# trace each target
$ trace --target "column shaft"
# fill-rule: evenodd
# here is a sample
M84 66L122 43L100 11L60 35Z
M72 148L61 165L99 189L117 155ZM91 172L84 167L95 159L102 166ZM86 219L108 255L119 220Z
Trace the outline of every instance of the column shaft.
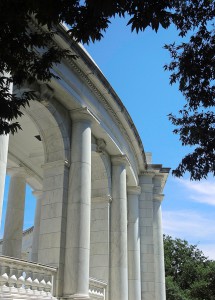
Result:
M73 123L72 134L71 167L70 169L69 184L68 207L67 212L67 223L66 242L64 288L64 296L65 298L69 297L73 299L89 299L89 268L90 246L90 222L91 200L91 121L84 116L79 119L75 119Z
M129 300L141 300L141 287L140 266L140 243L139 220L139 195L140 191L139 187L128 188L128 284Z
M0 138L0 226L1 228L2 210L4 194L4 190L6 173L7 160L8 148L9 135L1 135Z
M162 194L163 186L163 179L164 181L163 175L159 174L154 176L153 181L154 186L153 191L153 224L154 246L154 255L155 271L156 269L155 276L155 300L166 300L165 279L164 255L163 241L162 222L161 203L163 199L164 195Z
M112 159L112 194L111 213L110 236L110 300L128 300L128 277L127 254L127 206L126 183L126 165L125 161L120 158L116 157Z
M164 300L166 299L165 280L165 276L164 255L163 240L162 223L161 202L160 200L154 200L153 203L153 210L154 230L153 228L154 234L154 244L155 266L156 272L155 281L156 279L155 286L155 292L156 300Z
M26 182L25 178L22 174L16 173L11 178L10 183L8 200L5 225L4 231L3 246L2 252L4 256L5 255L17 258L21 258L22 242L23 225L24 217L25 193Z
M33 236L32 247L31 260L34 262L38 262L38 251L39 241L40 227L41 211L41 207L42 195L43 195L42 191L36 191L32 193L35 195L36 199L36 208L34 222Z

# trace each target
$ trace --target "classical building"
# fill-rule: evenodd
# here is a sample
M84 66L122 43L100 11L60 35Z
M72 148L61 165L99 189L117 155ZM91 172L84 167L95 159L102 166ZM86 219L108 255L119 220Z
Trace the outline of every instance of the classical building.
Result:
M145 153L142 143L134 124L125 107L96 64L82 46L70 41L63 26L59 30L60 34L54 41L61 49L71 47L73 53L79 57L75 60L65 60L53 69L58 78L46 84L37 83L33 86L23 86L23 90L35 89L39 100L34 100L23 110L24 116L19 120L23 130L12 136L0 136L0 199L2 208L5 174L10 175L10 184L0 262L0 299L76 299L81 300L92 299L115 300L165 300L165 283L161 215L162 192L168 175L169 169L159 164L151 164L151 154ZM23 233L23 224L26 182L32 187L37 203L34 222L34 227ZM28 246L28 253L22 249Z

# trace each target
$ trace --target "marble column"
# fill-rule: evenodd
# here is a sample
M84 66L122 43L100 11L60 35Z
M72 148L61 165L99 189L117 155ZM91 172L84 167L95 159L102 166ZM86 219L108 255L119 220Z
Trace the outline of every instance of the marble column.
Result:
M127 202L126 179L126 165L127 161L126 157L121 155L112 157L112 197L110 221L110 300L128 300L128 271L127 248Z
M37 191L33 191L33 194L36 198L36 208L34 220L33 238L32 243L32 247L31 260L34 262L38 262L38 252L39 240L40 228L41 210L41 204L43 193L43 192L39 190Z
M139 219L139 197L141 190L137 185L132 187L128 187L127 191L128 203L128 290L129 300L141 300L141 285L140 262L140 242Z
M0 135L0 228L1 228L2 210L4 194L4 190L6 173L7 160L8 150L9 135Z
M164 195L162 193L161 195L162 189L162 182L163 176L161 175L156 175L153 180L154 184L153 207L153 224L154 246L154 251L155 271L156 269L155 278L155 300L166 300L165 278L164 254L163 236L162 227L162 218L161 203L163 199Z
M69 191L68 198L67 221L66 239L65 260L64 285L64 298L77 299L89 299L89 270L90 248L90 224L91 202L91 130L92 116L87 109L79 109L73 111L71 115L73 123L72 128L71 161L71 165L69 179Z
M10 183L8 201L7 205L6 218L4 230L3 246L2 251L3 255L5 255L17 258L21 258L22 242L23 227L24 215L25 197L26 181L26 173L23 167L16 168L12 168L8 171L11 176Z
M141 264L140 262L141 268L141 299L155 300L155 281L156 271L154 265L154 248L153 225L153 182L154 172L146 172L139 176L139 184L141 187L141 192L139 200L140 225L140 258Z

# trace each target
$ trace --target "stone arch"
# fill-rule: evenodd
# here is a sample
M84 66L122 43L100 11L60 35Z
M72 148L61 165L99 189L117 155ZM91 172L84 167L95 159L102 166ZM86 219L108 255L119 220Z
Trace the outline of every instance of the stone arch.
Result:
M64 161L69 163L70 159L70 121L68 112L56 101L54 99L49 101L38 101L36 100L30 101L30 106L26 107L24 111L31 119L36 125L42 140L44 149L44 161L45 163L63 160Z

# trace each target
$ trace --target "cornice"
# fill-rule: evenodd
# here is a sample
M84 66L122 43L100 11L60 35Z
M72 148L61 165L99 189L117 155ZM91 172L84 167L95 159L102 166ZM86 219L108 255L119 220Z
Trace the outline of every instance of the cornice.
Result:
M144 150L141 139L135 126L128 112L122 102L113 89L99 68L92 60L88 55L81 47L80 45L68 38L65 34L66 33L65 28L60 24L58 28L60 38L64 39L65 43L69 44L72 49L74 53L71 53L82 58L80 59L86 64L88 68L93 69L93 72L86 74L81 68L77 63L79 59L79 57L75 60L73 58L69 57L66 58L73 70L75 70L79 75L82 79L87 84L97 97L98 100L109 113L114 121L120 129L123 135L125 136L130 148L133 150L133 153L140 168L138 154L133 144L132 140L127 132L126 128L124 127L117 114L108 101L99 90L89 77L89 75L96 75L101 84L106 88L107 92L112 98L119 107L121 112L122 112L126 121L133 133L136 139L136 141L141 150L142 157L144 165L146 165L146 159ZM55 45L59 42L52 40Z
M139 162L138 155L134 147L131 139L129 136L129 135L120 120L117 114L111 106L106 99L99 91L95 85L89 78L77 65L73 60L69 58L68 60L73 69L77 70L76 71L90 88L96 95L98 100L106 110L111 116L114 122L116 122L117 126L123 134L125 137L129 145L132 150L137 161L138 162ZM146 164L146 162L144 156L143 155L143 159ZM121 107L121 112L123 112L123 110Z

